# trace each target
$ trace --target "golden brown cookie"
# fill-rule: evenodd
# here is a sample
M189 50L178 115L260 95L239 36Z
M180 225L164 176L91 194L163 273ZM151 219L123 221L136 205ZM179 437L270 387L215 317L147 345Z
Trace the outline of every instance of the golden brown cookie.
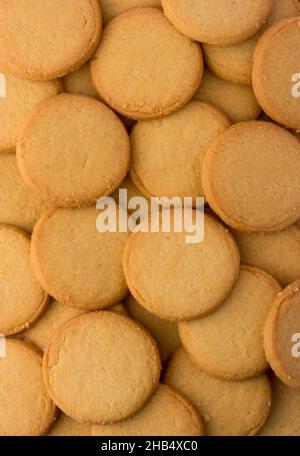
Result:
M120 195L119 191L122 190L126 190L127 192L127 200L125 206L127 203L127 206L130 199L137 197L144 197L144 196L132 181L129 175L127 175L123 182L121 184L115 191L111 196L114 198L118 205L119 203L120 205ZM131 210L127 208L129 212Z
M96 227L97 214L95 208L85 209L52 209L46 212L36 225L33 233L31 254L34 271L43 288L48 290L49 294L62 303L83 310L94 310L108 307L119 302L127 296L128 291L122 269L122 254L128 235L127 233L113 232L100 233Z
M300 16L283 20L274 25L265 32L257 44L254 55L253 68L253 86L255 94L264 111L273 119L286 127L296 129L300 129L300 87L299 83L300 79L299 72L300 50Z
M0 152L15 152L18 136L21 132L27 117L35 106L44 100L52 96L56 95L62 91L62 85L59 80L43 81L30 81L0 70L0 74L5 78L5 97L0 97Z
M130 318L114 312L101 311L81 315L68 322L56 332L46 350L43 361L43 369L45 382L50 395L61 410L69 416L82 422L94 424L105 424L124 419L134 414L141 409L154 392L158 384L160 372L160 361L156 345L149 333Z
M189 322L179 322L179 335L183 345L196 364L210 374L222 378L232 380L240 380L251 378L264 372L268 366L263 346L263 330L266 318L274 300L281 288L278 282L268 274L258 269L242 266L239 278L231 294L219 310L207 317Z
M252 85L252 78L253 56L256 44L264 31L273 24L285 18L298 16L300 12L299 7L297 7L293 0L274 0L274 2L271 13L263 29L253 37L240 43L228 46L221 45L219 46L203 43L203 48L206 64L213 72L221 78L237 84Z
M91 426L88 424L81 423L72 419L63 413L61 413L53 427L47 435L48 436L58 436L62 437L69 436L76 436L74 437L82 436L87 437L85 436L90 436L90 432Z
M239 255L236 245L227 230L212 217L205 215L204 238L202 242L194 243L186 243L186 231L175 232L173 222L170 232L142 232L132 233L129 237L124 253L123 260L124 271L129 289L137 301L147 310L160 318L174 320L187 320L202 316L215 310L221 305L230 292L238 277L239 267ZM174 220L174 214L171 210L171 221Z
M149 330L157 342L162 362L166 361L176 348L180 345L180 341L178 333L178 323L172 321L159 318L149 312L137 303L138 302L131 296L126 300L130 316L139 321Z
M233 234L238 246L241 256L241 263L247 265L257 267L269 273L275 278L285 287L300 277L300 229L296 224L284 230L271 233L247 233L234 230Z
M72 308L60 303L56 300L52 300L45 313L31 328L21 333L19 337L23 339L28 340L34 344L42 350L44 350L55 332L64 324L71 319L85 312L83 310ZM127 315L127 309L124 303L120 303L111 307L109 310L118 312Z
M1 260L0 273L0 333L7 335L11 335L16 334L31 326L42 314L45 310L48 303L48 296L41 287L37 281L32 271L30 260L30 237L24 232L17 228L7 225L0 224L0 256Z
M210 436L239 436L254 435L258 432L265 422L268 416L271 403L271 390L269 381L266 375L260 376L253 379L242 381L227 381L210 376L194 364L184 349L181 346L174 354L171 359L163 381L183 394L192 401L199 411L203 418L205 427L206 434Z
M25 184L19 172L15 155L13 154L0 154L0 172L1 176L0 183L0 223L12 225L20 228L29 233L31 233L35 224L47 207L43 200Z
M276 374L288 387L300 389L300 309L300 279L286 288L279 294L270 310L265 324L264 333L264 345L267 358L272 368Z
M105 26L110 20L111 20L125 11L132 8L143 7L157 7L157 8L161 7L161 1L159 0L103 0L99 0L103 18L103 22Z
M0 412L0 436L33 436L44 435L54 422L56 413L56 408L47 392L43 382L42 369L42 357L38 349L31 344L15 339L6 339L6 356L0 358L0 399L1 403Z
M137 119L148 119L161 117L178 110L190 100L199 86L202 76L203 67L201 47L178 32L169 22L162 12L155 8L136 8L125 12L111 21L104 30L103 37L91 65L91 71L93 83L101 96L113 109L130 118Z
M202 84L196 93L194 98L203 102L210 103L220 109L235 123L248 120L255 120L261 115L261 108L256 99L252 88L247 86L235 84L231 82L223 80L206 69L204 72Z
M68 0L43 0L42 8L37 0L2 0L0 7L0 21L2 25L0 33L0 66L6 70L21 77L34 80L49 80L63 75L80 67L90 58L97 46L101 35L101 12L99 7L98 0Z
M19 338L20 337L31 342L40 349L44 350L49 342L55 331L65 323L71 319L85 312L84 311L70 307L60 303L56 300L52 300L48 307L46 311L38 321L29 329L20 334Z
M300 418L299 411L300 391L295 389L289 388L274 376L272 383L272 405L269 417L265 425L259 434L261 436L299 436L300 432Z
M92 83L90 73L90 62L88 62L79 69L66 75L63 79L63 85L66 93L80 94L85 95L90 97L99 98L98 94L95 88Z
M230 126L230 121L223 113L211 105L193 100L182 109L166 118L139 122L135 125L131 133L131 139L132 151L130 169L131 178L138 188L149 197L153 196L182 197L192 197L203 196L203 192L201 180L201 170L204 157L209 146L218 135Z
M17 145L17 158L20 171L27 184L53 206L68 207L81 207L90 205L102 196L110 194L124 179L128 171L129 165L130 147L128 135L123 125L116 115L106 106L93 98L72 94L61 94L46 101L35 108L28 120Z
M91 431L91 435L96 436L197 436L204 435L204 427L201 419L191 403L167 385L160 384L152 397L142 410L132 417L119 423L111 424L113 425L92 426Z
M202 179L205 197L212 208L228 225L242 231L274 231L282 229L291 225L300 218L300 150L299 143L291 133L269 122L253 121L234 125L221 134L208 150L204 161Z
M263 26L271 10L273 4L273 0L244 0L238 3L234 0L211 0L208 2L205 0L162 0L162 4L164 12L173 25L184 34L198 41L206 43L221 45L228 45L237 43L243 41L252 36Z

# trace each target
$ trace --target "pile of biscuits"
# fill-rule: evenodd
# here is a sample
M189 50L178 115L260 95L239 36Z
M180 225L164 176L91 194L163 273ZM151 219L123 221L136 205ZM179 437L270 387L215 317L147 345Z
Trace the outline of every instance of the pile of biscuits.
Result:
M86 435L101 436L300 435L300 1L292 0L1 0L0 5L0 338L0 435ZM118 198L118 189L126 189L129 197L205 198L204 237L200 243L185 243L187 231L179 231L172 225L170 232L116 231L98 232L96 200L112 195L119 215L128 215ZM190 208L191 218L197 209Z

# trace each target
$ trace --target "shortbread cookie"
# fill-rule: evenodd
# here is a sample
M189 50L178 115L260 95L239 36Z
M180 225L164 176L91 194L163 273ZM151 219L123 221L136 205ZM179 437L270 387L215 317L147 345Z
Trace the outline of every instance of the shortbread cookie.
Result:
M195 95L195 99L208 103L211 103L221 110L235 123L248 120L255 120L261 115L261 108L256 99L252 88L247 86L235 84L224 80L215 75L208 70L205 70L202 83Z
M85 312L84 311L70 307L60 303L56 300L52 300L43 316L35 323L33 327L23 332L19 337L20 337L31 342L40 349L44 350L57 329L65 323L71 319Z
M42 317L35 323L33 327L25 331L19 335L20 338L31 341L33 343L42 350L44 350L55 332L64 324L71 319L83 313L83 310L72 308L60 303L56 300L52 300L48 308ZM122 302L111 307L109 310L118 312L127 315L127 308Z
M261 436L299 436L300 432L300 417L299 413L300 391L296 389L289 388L278 379L274 377L272 384L272 405L269 417L265 425L259 434Z
M288 387L300 389L300 291L300 279L286 288L283 292L279 294L270 311L267 318L264 330L264 345L267 358L273 370L276 374Z
M197 436L204 435L204 427L201 419L191 403L167 385L160 384L152 397L143 409L133 417L121 422L110 425L92 426L91 433L94 436L189 436Z
M279 283L268 274L258 269L242 266L239 278L231 294L220 309L208 317L188 322L179 322L179 334L183 345L196 364L210 374L222 378L232 380L241 380L253 377L264 372L268 366L263 346L263 330L266 318L277 294L281 289Z
M300 229L296 224L284 230L272 233L247 233L234 230L233 234L238 246L241 256L241 263L247 265L257 267L269 273L275 278L285 287L300 277Z
M208 151L205 158L203 167L202 180L206 199L215 212L230 226L242 231L274 231L282 229L291 225L300 218L300 150L299 143L291 133L269 122L254 121L241 123L231 127L221 134Z
M99 232L96 227L97 214L95 208L85 209L52 209L46 212L36 225L33 233L31 254L34 270L38 279L45 290L48 290L49 294L62 303L83 310L94 310L108 307L119 302L126 297L128 291L122 269L122 254L129 233L114 232Z
M106 106L93 98L72 94L61 94L46 101L35 108L28 120L17 145L17 158L21 174L29 186L40 194L43 198L54 206L67 207L81 207L94 203L99 197L109 195L123 180L128 172L130 151L129 138L123 125L116 115Z
M161 0L103 0L99 0L103 18L103 22L105 26L110 20L111 20L125 11L132 8L143 7L154 7L161 8Z
M256 34L266 21L273 5L273 0L244 0L238 3L234 0L209 0L209 3L205 0L162 0L162 4L164 12L173 25L184 34L198 41L206 43L221 45L228 45L237 43L245 40Z
M30 344L16 339L6 339L6 356L0 359L0 436L34 436L43 435L52 425L55 419L56 412L56 408L47 392L43 382L42 369L42 357L37 348Z
M155 8L136 8L125 12L111 21L104 30L103 37L93 59L91 67L92 80L101 97L115 110L130 118L137 119L159 118L178 110L190 100L199 86L202 78L203 67L202 54L200 46L178 32L169 22L162 12Z
M123 182L121 184L115 191L111 196L115 199L115 201L130 212L130 210L128 207L128 202L134 198L138 197L142 197L145 198L145 197L132 181L129 175L127 175ZM127 192L127 199L125 204L124 206L123 201L120 200L120 190L126 190Z
M182 197L193 197L194 201L197 196L203 196L201 177L202 162L209 146L218 135L230 126L230 121L224 114L213 106L193 100L182 109L166 118L139 122L135 125L131 133L132 154L130 168L130 175L137 187L149 197L153 196Z
M296 129L300 129L300 91L299 84L300 38L300 16L283 20L274 25L265 32L257 44L254 55L253 72L253 86L255 94L264 111L273 119L277 122L289 128Z
M0 66L10 72L26 79L39 80L49 80L63 75L80 67L90 58L97 46L101 35L101 12L99 7L98 0L68 0L43 0L43 6L36 0L2 0L0 7L0 21L2 25L0 33Z
M237 84L251 85L252 79L253 56L256 44L264 31L269 27L280 20L291 17L299 16L300 12L299 7L297 7L293 0L274 0L272 10L266 24L260 32L253 37L240 43L229 46L218 46L203 43L203 49L207 66L219 77Z
M183 348L179 348L172 357L165 375L163 381L183 394L192 401L202 415L204 421L206 434L210 436L239 436L254 435L258 432L265 422L268 416L271 403L271 390L269 381L266 375L260 376L253 379L242 381L227 381L215 378L209 375L194 364Z
M69 93L86 95L90 97L99 98L99 96L95 88L92 83L90 73L90 62L88 62L79 69L66 75L63 79L63 83L65 92Z
M48 302L48 297L37 281L32 271L30 260L30 237L24 232L17 228L0 224L0 250L1 266L0 273L1 277L0 284L0 333L7 335L11 335L16 334L31 326L42 314L45 310Z
M131 296L126 300L129 311L130 316L139 321L149 330L157 342L158 343L158 347L162 361L165 362L173 352L180 344L180 341L178 333L178 323L169 320L161 319L152 314L145 309Z
M72 419L63 413L61 413L53 427L47 435L48 436L62 437L69 436L73 436L77 437L81 436L85 437L90 436L91 426L88 424L81 423Z
M99 95L91 80L90 65L90 61L87 63L78 70L68 74L63 78L63 83L65 92L69 93L80 94L92 97L103 101ZM130 131L135 122L119 114L119 118L121 119L125 126L128 131Z
M3 75L5 82L5 97L0 97L0 152L15 152L17 142L17 138L21 131L25 123L27 117L35 106L44 100L52 96L56 95L62 91L62 85L60 81L56 80L40 82L27 80L0 70L0 74Z
M43 361L43 369L45 382L50 395L61 410L69 416L82 422L94 424L105 424L124 419L138 412L154 392L158 384L160 372L160 362L156 344L148 332L128 317L113 312L101 311L81 315L71 320L56 332L46 350Z
M158 227L160 232L137 232L130 235L124 252L123 263L127 283L131 292L137 301L147 310L160 318L175 320L188 320L204 315L213 311L221 305L230 292L238 277L239 269L239 254L236 246L229 232L211 216L205 215L204 240L197 243L186 243L187 232L183 226L182 232L174 232L174 212L170 211L171 227L170 232L162 232L161 226ZM186 210L185 218L189 211ZM195 216L194 211L190 215Z
M44 201L40 198L38 194L32 191L24 182L19 172L15 155L13 154L0 154L0 173L1 177L0 182L0 223L12 225L20 228L29 233L31 233L35 224L47 207Z

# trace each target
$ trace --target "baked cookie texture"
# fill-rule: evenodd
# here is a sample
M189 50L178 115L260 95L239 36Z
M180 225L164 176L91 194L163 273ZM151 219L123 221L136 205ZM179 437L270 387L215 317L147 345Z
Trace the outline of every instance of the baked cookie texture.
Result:
M211 375L228 380L241 380L254 377L267 371L268 365L263 346L263 329L269 311L281 287L275 279L263 271L253 268L242 266L239 278L230 295L219 310L209 316L189 322L179 322L179 335L183 345L196 364Z
M203 68L202 54L200 46L178 32L169 22L162 12L155 8L136 8L125 12L111 21L104 30L102 39L93 59L91 66L92 81L103 100L116 111L130 118L139 120L157 118L167 115L178 110L190 100L201 83ZM134 69L134 85L131 84ZM126 41L122 38L127 37Z
M104 26L111 20L125 11L133 8L142 7L154 7L161 8L161 0L102 0L98 0L100 4L101 11L102 11L103 20Z
M16 157L14 154L0 154L0 171L1 175L0 184L0 223L15 226L29 233L31 233L35 224L42 214L48 207L47 205L39 195L28 187L22 178L18 169Z
M297 280L282 291L275 300L270 310L265 324L264 333L264 345L267 358L273 370L276 374L288 387L300 389L300 377L299 356L296 342L299 342L300 306L300 280Z
M201 0L162 0L162 5L166 15L176 28L186 35L198 41L211 44L222 45L228 45L238 43L247 39L256 34L266 21L273 5L273 0L244 0L238 3L234 0L225 1L213 0L207 1ZM221 7L222 13L220 12Z
M39 281L49 294L63 304L83 310L95 310L109 307L119 302L127 296L128 290L122 268L122 256L128 234L119 232L113 233L109 232L103 233L98 232L96 228L97 213L94 207L85 209L51 209L44 214L35 227L32 238L31 256L33 269ZM58 258L64 258L60 263Z
M98 0L66 0L62 2L58 0L43 0L43 8L40 8L40 3L35 0L2 0L0 7L0 21L2 25L0 36L0 67L7 71L24 78L32 80L48 80L63 76L68 73L81 67L93 54L98 44L101 34L101 15Z
M230 292L238 278L239 270L239 255L236 245L228 231L211 216L205 214L205 232L202 243L188 244L185 241L186 232L175 232L173 225L170 233L137 232L130 235L126 244L123 256L123 267L128 286L135 299L147 310L160 318L174 320L188 320L208 314L216 310L223 302ZM191 212L191 217L195 216L195 212ZM207 266L208 261L210 265L209 270ZM222 267L226 263L226 268Z
M1 268L0 295L1 308L0 311L0 333L9 336L19 333L34 324L39 318L45 310L48 303L48 295L39 284L32 270L30 260L30 238L28 234L17 228L7 225L0 224L0 246Z
M130 147L129 138L124 126L118 117L104 104L92 98L76 94L61 94L56 97L52 97L36 107L29 117L18 141L17 150L17 158L20 171L26 183L52 206L67 207L85 207L94 203L101 197L109 195L123 181L129 169Z
M5 83L5 96L0 98L0 115L1 119L0 128L0 153L4 152L15 153L17 139L20 134L27 119L33 108L43 101L50 97L58 94L64 90L60 80L40 81L33 81L16 76L1 69L1 60L0 62L0 73L4 79Z
M202 174L202 182L206 199L214 211L230 226L241 231L263 232L283 229L293 224L299 219L300 211L300 176L299 172L300 160L300 150L299 143L293 135L284 129L269 122L254 121L239 123L229 128L216 139L208 150L204 162Z
M52 437L60 437L71 436L78 437L80 436L85 437L90 436L90 430L91 426L74 420L61 412L55 423L51 429L47 434L47 436Z
M211 376L195 365L184 349L181 347L176 350L171 359L165 374L163 378L163 382L171 386L191 400L194 405L196 406L204 421L205 431L208 436L240 436L253 435L257 434L264 424L269 414L271 403L271 384L266 374L249 380L241 381L232 381L224 380Z
M204 52L205 60L206 65L217 75L221 78L237 84L252 85L252 79L253 57L255 48L258 41L261 36L270 26L283 19L291 17L299 16L300 12L299 4L296 4L295 0L274 0L273 7L266 23L260 31L256 35L249 39L229 46L219 45L220 46L203 43L202 47Z
M55 332L64 324L68 321L86 312L85 311L67 306L53 299L52 299L47 309L40 319L36 322L34 326L18 335L19 338L32 342L36 346L43 351L47 346ZM109 308L109 310L118 312L127 315L127 309L125 303L119 303ZM63 418L62 423L66 422Z
M299 401L300 375L300 99L300 0L0 0L0 436L199 436L300 435ZM184 215L175 203L186 198ZM139 227L132 234L133 222Z
M6 357L0 359L0 399L2 405L0 411L0 432L1 436L37 436L42 435L48 431L54 423L57 412L57 410L47 391L43 381L42 370L42 357L40 352L34 345L18 340L11 338L6 341Z
M270 414L266 423L258 435L265 436L299 436L300 430L299 408L300 392L298 389L290 388L285 385L277 378L273 375L272 382L272 404Z
M128 317L113 312L101 311L78 316L68 322L56 332L46 350L43 360L43 372L47 389L54 401L65 414L84 423L97 424L107 424L124 419L138 412L148 400L157 388L160 372L160 361L155 341L145 329ZM90 376L90 369L94 371ZM82 401L83 391L85 399Z
M194 97L197 100L211 104L215 106L221 110L229 117L232 122L237 123L243 121L257 120L261 113L261 108L255 97L252 87L242 85L233 83L220 78L207 69L204 72L202 84L200 86Z
M180 345L180 341L178 331L178 326L177 322L159 318L149 312L144 308L131 296L129 296L126 301L129 313L130 316L143 324L151 333L157 342L162 362L166 362L175 349Z
M253 64L253 86L255 94L260 104L264 110L272 119L288 128L295 129L300 129L300 120L299 97L294 93L293 87L299 79L294 80L295 75L299 74L300 48L300 12L298 17L286 19L279 22L274 25L267 30L260 39L255 49Z
M133 417L122 422L103 426L92 426L91 433L94 436L189 436L199 436L204 434L204 429L203 424L197 412L190 402L167 385L160 384L154 394L142 410Z
M196 196L203 196L201 177L202 162L209 146L218 135L229 127L231 123L225 114L211 105L194 100L179 111L161 119L141 121L134 126L131 135L131 151L130 176L135 185L148 197L156 196L161 197L166 196L170 198L177 196L182 197L191 197L195 200Z
M80 94L85 95L90 97L99 98L99 96L95 88L92 83L91 79L90 70L90 62L88 62L77 70L67 74L63 79L63 83L64 89L66 93Z
M233 235L239 249L242 264L259 268L267 272L280 282L284 286L289 285L300 277L300 227L296 224L288 228L280 231L267 233L250 233L233 230Z

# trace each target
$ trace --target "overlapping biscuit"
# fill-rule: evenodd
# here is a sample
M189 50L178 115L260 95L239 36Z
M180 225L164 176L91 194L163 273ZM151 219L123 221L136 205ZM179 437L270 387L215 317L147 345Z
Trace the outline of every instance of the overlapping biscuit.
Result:
M93 424L107 424L124 419L138 412L152 395L157 387L160 373L160 362L156 344L148 332L141 326L128 317L113 312L101 311L81 315L69 321L55 333L46 350L43 360L43 372L47 389L54 401L65 414L81 422ZM90 375L92 369L93 375Z
M264 375L245 381L231 381L218 379L209 375L194 364L183 348L181 346L174 354L171 359L163 379L163 381L183 394L191 400L199 411L203 418L206 434L210 436L240 436L253 435L257 434L265 422L269 414L271 402L271 386L268 377Z
M199 86L202 76L203 69L202 54L200 46L178 32L169 22L160 10L155 8L136 8L125 12L112 20L105 29L99 47L94 56L91 68L92 79L95 86L103 100L116 111L130 118L142 120L161 117L178 110L190 100ZM134 67L134 81L132 84L132 71ZM126 41L122 40L126 34Z
M33 268L39 281L49 294L63 304L83 310L95 310L109 307L119 302L127 296L128 290L122 268L122 256L126 241L129 233L113 232L100 233L96 228L97 214L95 208L85 209L52 209L46 212L36 225L33 233L31 255Z
M0 7L0 21L2 25L0 36L0 66L7 71L27 79L36 80L48 80L62 76L82 66L91 56L97 47L101 34L101 15L98 0L63 0L43 0L43 7L35 0L2 0Z
M196 364L211 375L228 380L241 380L254 377L261 374L267 370L268 365L263 346L263 331L266 318L277 295L281 288L277 281L261 270L242 266L239 278L232 292L220 309L207 317L187 322L179 322L179 335L183 345Z

